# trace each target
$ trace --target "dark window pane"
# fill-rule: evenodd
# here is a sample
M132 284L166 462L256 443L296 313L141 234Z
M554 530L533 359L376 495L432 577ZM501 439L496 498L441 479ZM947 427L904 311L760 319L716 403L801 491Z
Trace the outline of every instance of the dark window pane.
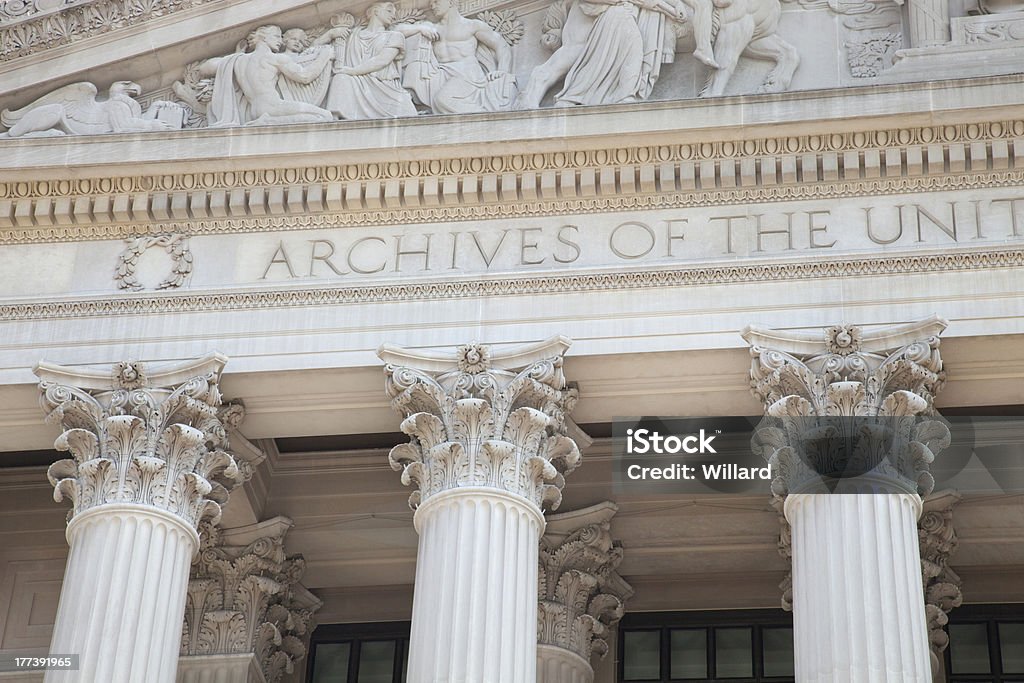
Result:
M393 683L396 645L396 641L363 641L360 646L359 669L357 683Z
M1024 673L1024 623L1002 623L998 624L1003 673L1016 674Z
M314 669L311 683L345 683L347 680L351 643L325 643L316 645L314 656Z
M752 628L720 628L715 630L715 646L716 678L730 678L749 677L753 676L752 645Z
M953 674L980 673L991 673L986 624L949 624L951 668Z
M707 666L707 633L705 629L671 630L670 675L671 679L695 678L702 679L708 677Z
M764 676L794 676L794 666L793 633L791 628L764 628L762 631Z
M624 681L656 680L660 679L660 631L627 631L624 635L624 650L623 655Z

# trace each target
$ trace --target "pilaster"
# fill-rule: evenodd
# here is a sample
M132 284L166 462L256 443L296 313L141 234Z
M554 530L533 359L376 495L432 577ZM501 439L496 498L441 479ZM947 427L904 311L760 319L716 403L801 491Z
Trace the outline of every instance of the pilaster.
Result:
M624 614L624 603L634 592L617 571L623 554L621 544L612 540L610 522L618 509L614 503L605 502L577 511L549 516L547 530L541 541L540 553L538 635L538 683L593 683L592 656L604 657L608 652L612 629Z
M292 672L296 662L304 657L313 614L322 603L298 583L306 565L301 555L285 555L284 536L293 524L286 517L277 517L260 523L232 529L220 529L210 525L204 528L202 549L193 562L182 634L178 683L206 681L210 675L227 683L277 683L284 674Z

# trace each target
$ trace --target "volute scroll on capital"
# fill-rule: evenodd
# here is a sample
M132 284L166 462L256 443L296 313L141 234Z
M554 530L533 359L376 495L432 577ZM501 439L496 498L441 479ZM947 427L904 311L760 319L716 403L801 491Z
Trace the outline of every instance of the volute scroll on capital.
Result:
M580 463L579 447L567 434L568 418L577 400L577 391L566 379L562 370L564 352L571 343L562 336L517 352L496 354L490 347L476 343L460 346L454 355L427 354L385 345L377 353L385 361L386 389L393 408L405 418L400 429L410 437L410 442L393 447L388 459L393 469L401 471L403 484L416 486L408 501L414 510L437 493L463 487L489 487L519 496L538 507L558 508L565 476Z
M133 360L117 363L106 371L39 363L35 369L41 393L40 402L48 421L64 429L54 447L73 456L50 465L48 476L58 502L68 497L73 505L68 518L106 503L124 503L150 506L174 514L194 528L207 519L218 520L230 490L243 482L252 471L244 464L240 467L231 451L227 430L236 427L242 410L240 404L223 405L218 381L227 358L216 353L172 368L153 370Z
M874 331L851 325L837 325L826 328L820 336L750 328L743 331L752 355L751 390L766 406L766 418L754 436L752 447L774 466L773 495L781 498L792 492L829 492L839 485L845 492L891 491L927 495L935 484L928 468L936 453L950 445L949 429L936 414L933 400L945 381L939 349L939 335L948 323L936 317L917 323Z

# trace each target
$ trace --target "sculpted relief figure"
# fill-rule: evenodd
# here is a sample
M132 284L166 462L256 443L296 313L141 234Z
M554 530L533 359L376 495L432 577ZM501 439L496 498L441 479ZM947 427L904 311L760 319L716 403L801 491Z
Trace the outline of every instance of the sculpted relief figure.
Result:
M390 29L396 18L396 6L391 2L380 2L368 7L366 14L366 25L352 30L336 58L326 107L340 117L346 119L386 118L418 115L410 93L402 85L401 65L406 45L406 36L401 32Z
M437 23L419 23L400 29L412 36L402 83L414 92L418 100L436 113L463 113L485 111L497 111L510 108L516 94L515 79L511 72L512 51L500 34L483 21L463 17L455 0L432 0L431 7L439 19Z
M107 100L96 101L98 90L92 83L84 82L67 85L52 92L17 110L6 109L0 112L0 121L10 129L0 137L76 135L152 131L181 129L183 110L176 102L155 101L145 113L135 99L141 92L140 85L130 81L117 81L110 86Z
M762 83L759 92L781 92L788 89L800 61L796 48L778 36L777 31L782 10L779 0L716 0L720 27L714 44L714 58L721 68L712 72L699 96L704 97L722 95L742 55L757 59L773 61L774 65Z
M291 58L295 63L304 68L317 64L319 69L312 81L307 83L293 79L283 73L278 76L278 89L285 100L301 102L320 107L324 104L331 78L331 61L333 57L333 49L329 44L342 33L334 30L328 31L313 40L302 28L291 28L282 34L283 54ZM325 54L328 61L323 61Z
M247 42L251 52L238 52L224 57L209 59L200 66L201 73L215 76L212 98L206 111L210 127L256 124L304 123L333 120L330 111L304 101L285 99L279 90L279 79L288 79L302 85L309 85L322 76L333 56L332 50L318 50L313 58L304 63L297 55L280 53L284 40L279 26L261 26L248 35Z

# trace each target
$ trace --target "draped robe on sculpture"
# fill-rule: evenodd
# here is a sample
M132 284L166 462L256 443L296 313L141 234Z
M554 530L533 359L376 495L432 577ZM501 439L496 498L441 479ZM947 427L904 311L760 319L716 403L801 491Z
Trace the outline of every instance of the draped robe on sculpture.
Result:
M405 49L405 38L400 32L386 30L373 32L365 29L354 29L345 44L343 62L347 66L356 67L387 49L398 49L398 54L395 59L379 70L368 74L355 76L339 73L334 75L328 96L327 108L345 119L362 119L413 116L417 114L409 92L402 87L400 65Z
M638 99L641 85L641 71L644 55L644 41L637 24L637 7L629 3L610 5L592 3L580 0L580 10L589 16L599 15L587 39L584 52L571 68L565 78L563 90L555 97L558 102L577 105L604 104L634 101Z

